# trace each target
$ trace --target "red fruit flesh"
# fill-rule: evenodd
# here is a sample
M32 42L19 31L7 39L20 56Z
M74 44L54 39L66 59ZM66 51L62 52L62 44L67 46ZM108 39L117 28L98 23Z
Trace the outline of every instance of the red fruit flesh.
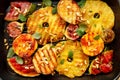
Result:
M78 25L69 24L67 28L66 29L65 35L68 39L75 40L79 38L79 36L76 32L76 31L78 27Z
M100 66L100 70L104 73L108 73L112 71L112 65L110 64L101 64Z

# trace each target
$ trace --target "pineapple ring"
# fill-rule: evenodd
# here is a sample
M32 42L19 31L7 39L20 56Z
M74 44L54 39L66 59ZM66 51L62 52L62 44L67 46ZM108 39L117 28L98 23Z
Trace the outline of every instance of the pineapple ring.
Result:
M57 6L57 11L60 16L67 22L73 24L77 24L77 23L81 22L82 18L82 13L80 12L80 8L74 0L60 0Z
M57 72L58 70L59 74L62 74L70 78L74 78L76 76L82 76L85 72L89 64L89 57L87 56L83 53L79 42L77 41L73 42L75 41L68 41L64 42L64 44L60 42L60 44L58 42L57 46L63 44L61 45L64 45L63 49L61 49L59 56L57 59L58 65L56 69ZM71 59L70 56L73 57L71 61Z
M90 24L89 25L92 27L91 31L93 31L94 33L94 31L99 33L99 31L103 28L101 27L106 28L112 29L114 25L114 22L115 18L114 14L112 10L105 2L97 0L96 2L96 0L92 0L91 2L91 0L87 0L85 6L82 8L81 9L82 12L84 12L84 16L83 14L84 19L86 19L86 22Z
M93 33L92 32L85 34L81 39L81 41L80 39L82 49L85 54L89 56L95 56L99 54L103 51L104 47L104 42L101 38L99 34Z
M61 17L57 14L52 14L52 7L44 7L46 8L41 8L33 13L28 19L27 22L27 32L31 34L33 34L37 32L39 33L41 37L40 38L39 40L38 38L38 42L40 45L44 45L49 42L55 42L62 38L63 37L64 29L66 25L66 22L60 18Z
M34 52L37 48L38 46L37 41L31 36L33 35L27 34L23 33L25 34L21 34L16 38L15 39L12 44L14 45L12 46L14 51L17 55L21 57L26 57L24 58L29 57L30 57Z

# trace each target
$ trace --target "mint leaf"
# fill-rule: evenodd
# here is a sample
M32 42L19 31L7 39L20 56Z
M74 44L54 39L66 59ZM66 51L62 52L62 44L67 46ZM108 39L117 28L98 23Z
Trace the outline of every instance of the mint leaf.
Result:
M65 61L63 58L60 62L60 64L64 64L64 60Z
M57 7L55 6L52 10L52 14L56 14L57 12Z
M42 5L45 6L51 6L52 5L52 1L50 0L42 0Z
M24 22L28 19L23 15L21 13L18 17L19 20L23 22Z
M93 38L96 40L98 40L100 37L100 35L98 35Z
M37 6L37 5L32 3L32 4L28 13L29 14L33 13L35 10Z
M105 46L104 50L102 51L105 52L111 49L108 48L110 47Z
M7 56L7 58L9 58L13 57L13 56L15 53L13 50L12 46L11 48L9 48Z
M67 61L72 62L73 58L73 51L71 49L68 53L68 56Z
M36 32L31 36L36 39L40 39L41 38L41 34L37 32Z
M79 27L76 31L76 32L80 37L84 35L87 28L88 27L84 24L79 24Z
M84 35L86 33L84 32L79 29L77 29L76 32L80 37Z
M18 64L23 64L23 59L21 57L17 56L15 57Z
M78 3L78 4L81 8L84 7L84 6L86 2L86 0L80 0Z
M72 60L73 56L73 51L71 49L68 53L68 58L71 58Z

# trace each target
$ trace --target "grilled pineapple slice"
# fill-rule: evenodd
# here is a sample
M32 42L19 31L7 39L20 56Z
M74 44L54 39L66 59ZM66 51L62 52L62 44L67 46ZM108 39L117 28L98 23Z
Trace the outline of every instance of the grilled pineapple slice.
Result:
M32 36L32 35L24 33L25 34L21 34L16 38L15 39L12 44L13 49L14 51L18 56L26 58L31 56L37 48L38 47L38 43L37 42Z
M57 6L57 11L60 16L67 22L72 24L76 24L82 21L82 14L80 10L80 8L74 0L60 0Z
M95 56L99 54L103 51L104 47L104 42L100 36L101 35L91 32L88 33L83 36L82 35L81 41L80 39L82 49L85 54L89 56Z
M106 29L107 28L112 29L114 25L114 22L115 18L114 14L112 10L105 2L98 0L94 0L90 1L92 0L87 0L86 3L82 9L81 7L81 11L84 13L83 18L87 20L86 21L91 27L90 31L93 32L95 32L101 34L102 33L102 29L105 28Z
M82 76L86 70L89 64L89 60L88 56L87 56L83 53L79 42L75 41L76 42L72 41L68 41L64 42L64 47L62 51L60 53L58 58L57 59L58 65L56 69L57 72L58 70L59 74L62 74L70 78L74 78L76 76ZM59 46L61 43L59 44L58 42Z
M57 65L57 51L54 47L53 48L51 44L47 44L41 48L39 48L33 57L33 62L35 69L38 73L41 73L47 75L52 73L55 69Z
M41 45L44 45L49 42L55 42L62 38L63 37L64 29L66 25L66 22L60 18L61 17L57 14L52 14L52 7L44 7L46 8L41 8L33 13L28 19L27 22L27 32L31 34L37 33L36 32L40 34L41 38L40 36L40 39L38 39L38 43Z

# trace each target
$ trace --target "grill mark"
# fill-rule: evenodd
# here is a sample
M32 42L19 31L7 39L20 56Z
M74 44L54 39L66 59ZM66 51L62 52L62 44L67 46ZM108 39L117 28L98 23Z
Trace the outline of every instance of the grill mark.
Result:
M51 51L55 54L53 54L55 58L56 60L57 58L57 53L56 55L57 52L55 48L52 48Z
M53 49L49 50L54 53L52 54L55 56L53 56L55 60L56 61L52 61L53 66L54 64L54 69L57 65L57 54L56 56L57 52L58 51L54 51ZM49 54L50 54L50 53L49 52ZM51 56L51 58L52 58L52 57Z
M40 40L40 44L42 44L43 43L44 45L43 40L44 42L45 31L43 30L42 32L41 30L42 36Z
M36 55L36 57L38 62L37 66L38 64L38 67L41 71L42 72L41 66L42 68L41 63L42 65L41 60L39 53L39 51Z
M49 52L50 50L51 49L46 49L47 54L48 53L50 59L49 64L49 66L52 72L54 69L54 65L51 58L52 58L52 57Z
M51 49L50 48L49 53L51 57L51 61L53 62L54 66L57 66L57 59L55 55L55 52Z
M27 26L28 26L28 32L33 33L36 31L40 33L42 33L42 37L43 38L39 39L39 44L42 44L43 45L47 43L47 42L51 42L52 39L53 41L52 42L57 40L61 38L63 36L58 34L60 33L58 32L62 32L60 31L64 29L62 28L58 28L63 26L65 25L60 25L59 22L61 22L61 18L60 20L58 15L54 15L50 14L52 13L52 7L48 7L50 8L44 8L46 9L41 8L40 10L36 11L32 14L33 18L31 17L29 18ZM52 26L48 27L47 33L46 34L44 30L47 30L45 29L39 29L38 26L39 24L43 23L43 21L49 22L48 23ZM51 36L50 34L52 33L56 35L55 36ZM40 14L44 16L39 16ZM55 23L52 22L56 21L55 22ZM38 16L35 16L36 15Z
M54 31L51 30L53 29L52 24L53 24L51 19L50 17L48 21L51 26L49 29L49 31L50 33Z
M42 73L46 73L45 64L46 63L42 62L42 64L42 66L40 62L40 66ZM39 51L39 55L41 59L41 61L43 61L43 58L42 60L43 56L40 54L43 54L43 50L40 49Z
M44 66L45 65L44 67L46 70L47 71L42 74L49 74L51 71L48 66L49 62L48 64L44 62ZM48 56L46 52L45 51L47 50L42 50L43 54L44 52L45 57L43 58L48 58L46 57ZM42 60L45 61L44 59ZM48 62L48 61L47 60L47 62Z
M36 18L32 18L31 21L31 25L30 30L31 30L35 31L36 27L35 24L37 23L34 23L34 22ZM36 15L35 13L33 16ZM32 27L33 26L35 27Z
M48 35L44 29L44 35L41 41L42 41L43 44L46 44L47 42L47 38L49 37L49 33Z
M52 28L53 26L53 31L51 32L55 33L53 32L58 33L55 31L59 31L58 28L59 28L58 25L55 27L54 26L57 22L58 24L57 20L53 20L56 21L53 25ZM57 19L57 18L56 17L56 19Z
M47 32L45 32L45 35L43 41L44 41L43 44L46 44L48 42L50 35L48 34L49 33L49 29L48 29L48 33ZM47 31L47 30L46 30Z
M39 53L36 53L33 59L33 61L35 68L38 68L35 70L39 73L41 73L41 71L39 67L39 62L37 58L37 54Z

